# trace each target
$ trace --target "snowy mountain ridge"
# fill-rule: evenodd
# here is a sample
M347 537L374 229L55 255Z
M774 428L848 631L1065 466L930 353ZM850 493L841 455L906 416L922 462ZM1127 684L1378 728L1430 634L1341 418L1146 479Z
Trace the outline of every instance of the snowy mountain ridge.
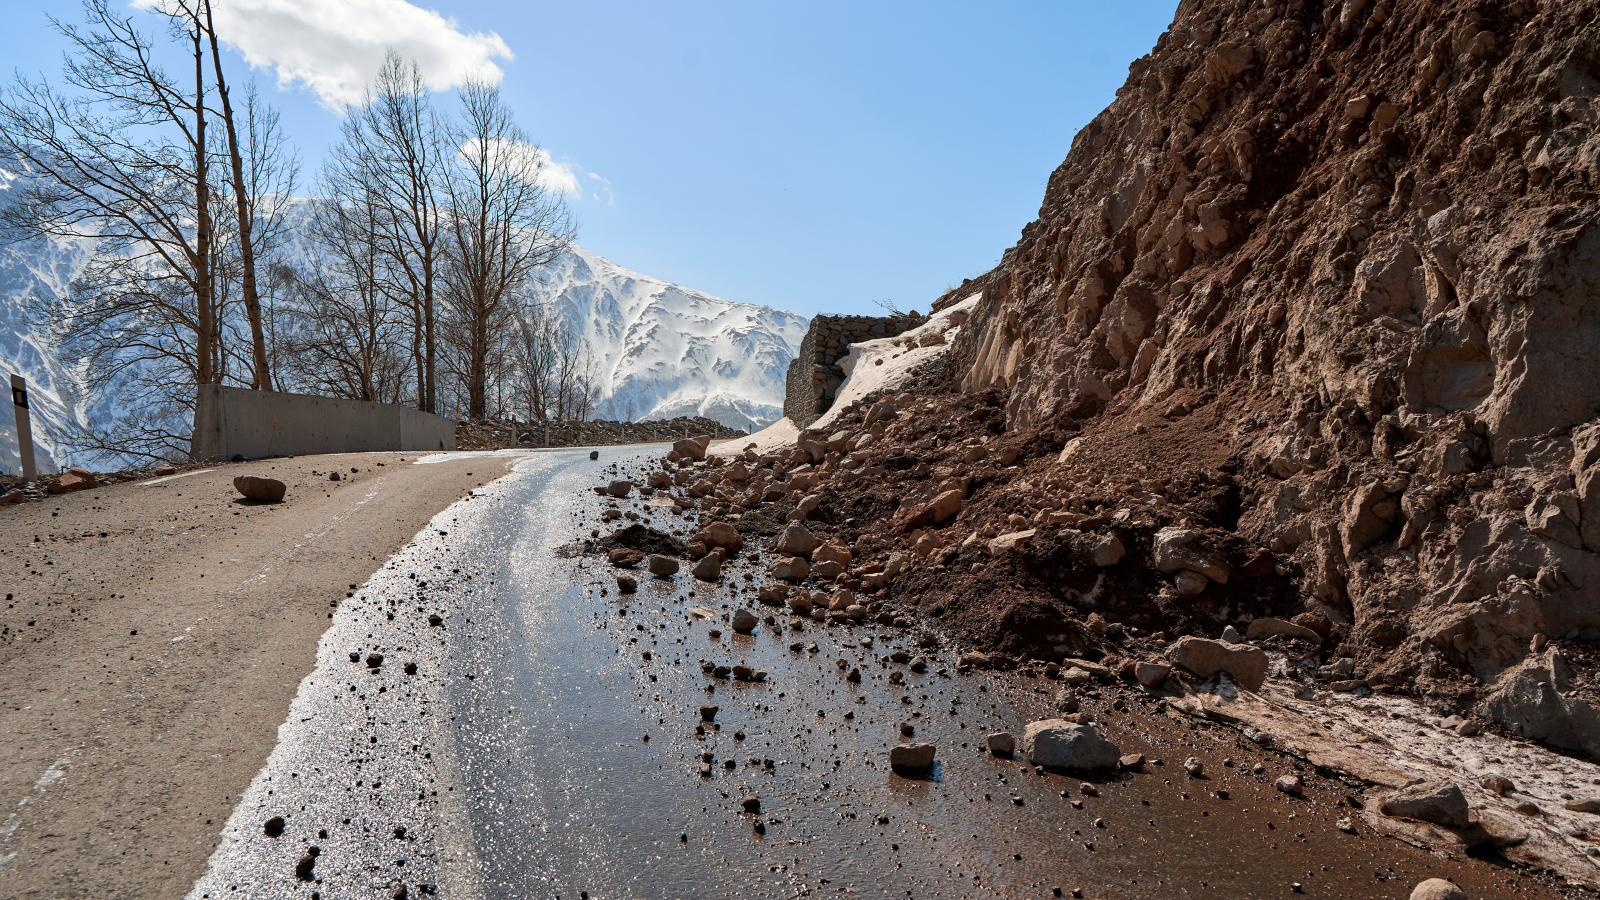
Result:
M809 325L808 318L784 311L725 300L628 270L575 244L538 275L532 298L553 305L591 343L599 396L594 418L639 420L700 415L753 432L781 418L786 371ZM94 253L94 240L38 240L0 246L0 375L20 374L29 381L35 453L42 472L70 463L62 439L72 426L102 426L121 414L115 397L87 397L73 371L75 361L59 359L44 329L28 317L32 301L64 295ZM18 473L21 465L10 410L0 416L0 472ZM16 184L32 176L12 157L0 157L0 205L14 197ZM303 232L290 235L288 257L302 263L315 251Z
M552 304L582 333L594 350L601 395L596 418L632 421L701 415L729 426L754 432L781 418L787 367L798 351L810 322L803 316L756 305L732 302L630 271L575 244L542 274L535 295Z

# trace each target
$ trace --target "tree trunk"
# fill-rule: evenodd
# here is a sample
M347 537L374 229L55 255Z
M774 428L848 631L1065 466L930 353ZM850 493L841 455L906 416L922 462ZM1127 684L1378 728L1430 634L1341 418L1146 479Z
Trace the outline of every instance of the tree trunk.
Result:
M209 190L205 132L206 122L204 105L203 70L204 56L201 43L200 25L196 22L192 34L196 76L194 112L196 121L195 158L196 233L195 278L198 332L197 337L197 383L202 385L220 383L221 374L216 362L219 329L214 304L214 288L211 278L211 260L212 230L209 206Z
M238 222L242 271L242 297L251 331L253 363L252 388L267 391L273 391L255 274L255 258L252 236L253 221L250 190L245 180L233 113L221 63L217 37L213 26L211 0L204 0L205 28L208 35L230 158Z

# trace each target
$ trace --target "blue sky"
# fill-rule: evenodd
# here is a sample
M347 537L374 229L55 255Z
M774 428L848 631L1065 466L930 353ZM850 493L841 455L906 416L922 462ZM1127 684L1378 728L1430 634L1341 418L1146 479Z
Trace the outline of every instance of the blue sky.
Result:
M717 295L806 313L876 312L875 300L923 310L946 287L990 268L1037 212L1047 177L1065 156L1073 135L1113 98L1132 60L1148 51L1171 20L1175 1L1119 3L767 2L512 2L501 0L285 0L219 0L235 6L236 72L246 72L245 52L311 172L337 136L339 116L327 100L350 94L385 40L424 58L424 68L445 86L466 70L495 71L524 128L583 186L572 198L583 246L639 272ZM56 74L60 50L45 19L47 9L71 20L77 9L70 3L8 10L0 56L21 72ZM298 76L280 90L279 70Z

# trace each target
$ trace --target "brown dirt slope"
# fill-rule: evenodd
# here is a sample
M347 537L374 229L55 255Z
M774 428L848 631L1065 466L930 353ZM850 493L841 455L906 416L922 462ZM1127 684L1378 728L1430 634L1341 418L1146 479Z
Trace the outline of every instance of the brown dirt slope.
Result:
M180 897L200 873L236 800L270 753L299 682L314 666L317 641L335 604L435 515L470 489L501 474L510 460L478 458L420 467L388 453L306 457L227 465L161 482L127 482L0 510L0 587L0 734L0 792L7 806L0 837L0 897ZM236 474L263 474L288 482L288 496L280 505L241 502L230 486ZM335 468L345 480L327 481Z
M985 293L949 354L948 385L966 393L995 392L1004 410L1005 431L1078 447L1053 470L1057 483L1024 499L1048 506L1079 503L1112 477L1135 507L1149 504L1149 481L1196 469L1227 481L1237 496L1237 520L1206 523L1271 555L1295 586L1271 603L1280 616L1311 612L1341 629L1358 677L1411 689L1443 709L1475 709L1525 735L1600 754L1585 672L1570 667L1600 635L1600 502L1600 317L1600 8L1584 0L1420 2L1185 0L1151 54L1135 61L1116 101L1078 135L1066 160L1051 176L1040 214L994 271L939 301Z

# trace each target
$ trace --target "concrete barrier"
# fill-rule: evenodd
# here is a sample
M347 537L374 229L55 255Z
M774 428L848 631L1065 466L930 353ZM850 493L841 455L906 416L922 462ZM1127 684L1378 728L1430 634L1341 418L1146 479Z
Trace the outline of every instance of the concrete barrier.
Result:
M207 385L198 389L191 457L194 461L228 460L236 455L251 458L349 452L396 451L438 451L455 449L456 421L397 405Z

